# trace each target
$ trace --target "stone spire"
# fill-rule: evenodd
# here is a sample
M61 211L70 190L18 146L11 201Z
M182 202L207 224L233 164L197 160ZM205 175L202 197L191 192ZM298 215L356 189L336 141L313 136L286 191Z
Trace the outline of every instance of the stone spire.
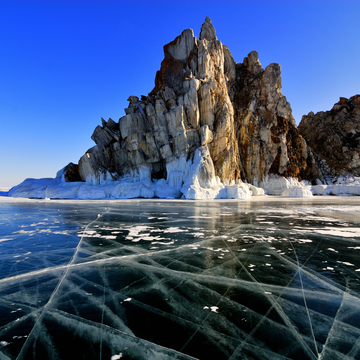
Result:
M205 21L202 26L201 29L200 36L200 40L206 39L206 40L210 41L214 39L217 40L217 38L215 34L216 32L214 26L213 26L210 18L208 17L206 17Z

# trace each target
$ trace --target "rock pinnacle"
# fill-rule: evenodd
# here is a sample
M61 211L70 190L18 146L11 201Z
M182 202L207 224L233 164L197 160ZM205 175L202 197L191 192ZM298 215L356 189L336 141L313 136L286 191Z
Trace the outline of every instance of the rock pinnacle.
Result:
M201 28L200 36L200 40L206 39L206 40L210 41L214 39L216 40L217 39L215 34L216 32L214 27L212 24L211 19L207 16Z

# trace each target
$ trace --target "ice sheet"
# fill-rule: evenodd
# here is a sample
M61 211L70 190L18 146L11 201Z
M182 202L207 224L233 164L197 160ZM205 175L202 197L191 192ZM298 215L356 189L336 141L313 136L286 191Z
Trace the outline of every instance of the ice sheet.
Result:
M360 206L354 201L342 204L342 200L324 204L322 199L254 202L222 201L193 202L187 201L102 201L85 202L32 200L20 201L7 198L0 203L0 358L67 359L71 358L102 359L120 358L133 359L339 359L358 359L360 355L360 232Z

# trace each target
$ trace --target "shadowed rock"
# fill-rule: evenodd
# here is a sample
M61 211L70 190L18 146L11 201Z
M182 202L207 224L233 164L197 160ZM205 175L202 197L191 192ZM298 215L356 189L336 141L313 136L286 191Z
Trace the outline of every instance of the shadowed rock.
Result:
M349 173L360 176L360 95L355 95L349 99L341 97L339 102L335 104L330 111L315 113L311 112L307 115L304 115L299 126L299 131L317 156L317 160L318 164L325 176L329 178L335 178L340 175L345 175Z

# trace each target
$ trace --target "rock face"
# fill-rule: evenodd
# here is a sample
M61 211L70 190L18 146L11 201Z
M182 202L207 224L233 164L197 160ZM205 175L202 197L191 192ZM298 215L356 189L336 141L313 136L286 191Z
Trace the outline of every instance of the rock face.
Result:
M330 111L315 113L311 112L307 115L303 116L298 129L301 134L316 155L318 163L325 177L329 180L333 180L340 175L354 174L356 176L360 176L360 95L356 95L349 99L341 97L339 102L335 104Z
M282 83L280 65L273 63L262 69L257 52L253 50L242 62L235 65L235 76L229 83L230 93L234 109L234 115L242 174L242 178L253 184L261 183L270 173L287 177L296 177L300 180L304 179L312 181L322 176L316 166L314 158L305 141L297 130L290 105L281 91Z
M207 17L201 28L199 39L195 37L191 29L184 30L181 35L164 47L164 58L155 79L155 86L148 96L129 96L129 106L125 110L126 115L120 118L118 122L102 119L102 125L95 128L92 138L96 144L83 155L79 162L79 175L84 182L100 183L103 178L117 180L133 176L140 180L148 179L165 179L168 185L181 191L184 196L191 197L194 189L209 189L223 184L237 186L243 181L256 185L265 180L269 174L274 174L313 181L322 176L317 167L311 151L298 131L291 113L290 105L281 92L280 65L272 63L263 70L254 50L240 63L235 63L228 48L218 40L211 20ZM228 188L230 192L238 191Z
M79 173L79 168L77 164L69 163L68 165L61 170L61 175L63 175L67 182L75 182L82 181L82 180Z

